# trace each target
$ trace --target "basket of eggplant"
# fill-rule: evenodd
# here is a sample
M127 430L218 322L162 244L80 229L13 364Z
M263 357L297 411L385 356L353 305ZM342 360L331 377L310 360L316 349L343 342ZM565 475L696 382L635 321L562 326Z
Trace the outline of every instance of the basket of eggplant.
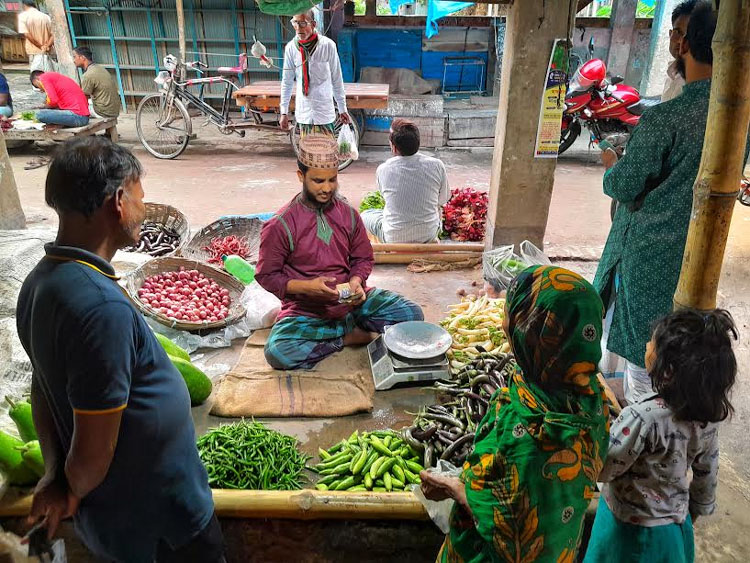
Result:
M487 412L492 395L499 389L506 386L506 382L515 366L515 361L510 354L499 356L487 353L483 353L458 372L455 379L448 381L438 381L435 385L440 403L426 407L418 413L411 427L405 428L402 432L405 441L423 455L423 464L425 468L435 466L441 458L460 468L472 450L476 427Z
M155 257L165 256L175 254L188 241L190 229L187 219L180 211L170 205L146 202L146 217L141 227L140 238L137 244L124 249L125 251L142 253Z

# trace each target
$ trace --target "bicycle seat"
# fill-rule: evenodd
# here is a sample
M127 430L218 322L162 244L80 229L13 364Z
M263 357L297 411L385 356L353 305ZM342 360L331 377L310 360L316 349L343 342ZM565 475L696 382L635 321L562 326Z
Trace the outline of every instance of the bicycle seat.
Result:
M243 52L239 57L239 65L232 67L218 67L217 72L221 74L231 75L242 74L247 72L247 55Z

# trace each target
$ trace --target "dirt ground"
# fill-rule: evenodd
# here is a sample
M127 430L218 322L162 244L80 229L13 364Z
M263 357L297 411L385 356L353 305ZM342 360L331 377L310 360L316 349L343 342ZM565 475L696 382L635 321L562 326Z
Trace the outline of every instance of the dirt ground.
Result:
M196 119L194 123L198 136L179 159L172 161L157 160L146 153L136 139L133 116L124 116L119 127L123 144L132 148L145 166L144 186L149 201L173 204L185 213L195 230L224 215L274 211L294 196L299 188L289 139L281 134L249 132L245 139L221 136L210 126L202 128ZM750 353L747 337L750 315L748 257L750 253L750 209L737 204L720 289L719 304L731 310L743 335L737 347L740 372L734 395L735 417L722 428L722 450L718 508L716 515L701 519L696 526L697 562L750 562L750 498L747 427L750 416ZM562 264L592 277L609 228L609 200L601 192L602 171L595 151L590 151L583 140L559 160L545 244L547 252L562 259ZM467 288L481 277L476 271L441 274L409 274L401 267L377 268L372 281L377 285L398 290L424 305L428 320L438 320L447 304L454 302L456 289ZM52 147L29 146L11 151L11 161L29 225L55 225L55 216L44 204L45 167L25 171L25 166L48 154ZM427 151L445 160L451 185L488 189L492 154L489 149L453 150ZM375 167L390 155L383 149L364 149L361 160L340 174L341 192L355 204L373 187ZM308 440L315 433L322 443L329 436L331 421L322 421L313 427L292 420L274 425ZM395 412L374 412L386 424L395 420ZM214 421L203 417L203 426Z

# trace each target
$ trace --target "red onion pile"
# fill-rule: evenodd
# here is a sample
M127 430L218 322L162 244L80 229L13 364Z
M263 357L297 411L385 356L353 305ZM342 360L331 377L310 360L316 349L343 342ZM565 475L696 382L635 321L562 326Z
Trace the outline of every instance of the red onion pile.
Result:
M155 311L169 318L186 322L215 322L223 320L228 316L231 302L229 291L223 288L196 270L186 270L181 267L179 272L171 272L151 276L145 280L142 286L138 291L138 296L143 304Z

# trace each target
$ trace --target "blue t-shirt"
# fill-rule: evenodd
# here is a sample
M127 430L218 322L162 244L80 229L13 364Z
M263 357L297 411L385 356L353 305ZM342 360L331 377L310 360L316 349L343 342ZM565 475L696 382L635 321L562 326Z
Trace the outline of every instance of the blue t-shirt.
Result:
M18 299L17 322L20 339L31 360L35 378L51 408L58 435L66 452L70 450L75 410L95 414L122 409L122 419L115 454L104 482L83 499L75 519L76 529L95 554L120 561L151 563L160 538L176 548L186 543L206 526L213 515L213 503L206 472L198 456L188 393L183 380L143 319L117 285L111 265L100 257L80 249L50 245L45 246L47 254L25 280Z
M0 94L8 94L8 100L6 105L12 109L13 105L9 85L6 78L4 74L0 73Z

